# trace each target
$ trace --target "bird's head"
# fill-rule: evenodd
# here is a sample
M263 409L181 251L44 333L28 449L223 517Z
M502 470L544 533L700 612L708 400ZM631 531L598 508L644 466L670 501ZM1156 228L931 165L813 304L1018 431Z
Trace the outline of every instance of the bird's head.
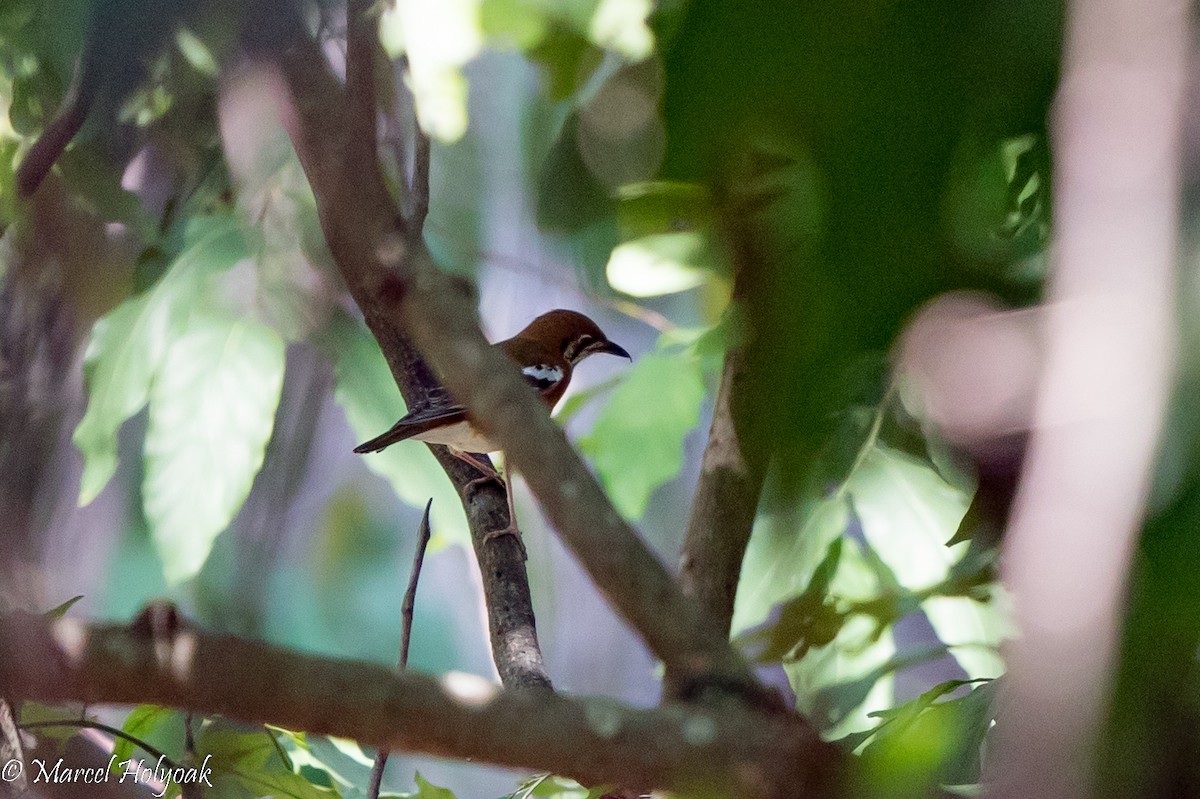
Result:
M535 318L518 336L543 342L559 348L564 359L573 366L592 354L605 353L632 359L625 349L610 341L595 323L585 315L572 310L556 309Z

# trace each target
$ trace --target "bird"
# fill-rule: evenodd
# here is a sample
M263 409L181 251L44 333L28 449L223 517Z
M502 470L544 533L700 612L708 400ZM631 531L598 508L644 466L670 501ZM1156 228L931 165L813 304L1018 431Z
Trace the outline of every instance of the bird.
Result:
M590 355L603 353L633 359L626 350L608 339L596 323L582 313L565 309L555 309L540 315L513 337L493 344L519 366L526 382L536 391L548 408L553 409L567 390L575 367ZM447 446L451 454L475 467L483 475L472 483L501 479L499 472L474 456L497 451L499 446L473 424L465 407L456 401L441 385L432 388L422 402L414 406L387 431L355 447L354 452L361 454L378 452L398 442L410 439ZM515 518L510 479L507 468L502 479L508 497L509 527L487 533L484 540L504 535L514 535L520 540Z

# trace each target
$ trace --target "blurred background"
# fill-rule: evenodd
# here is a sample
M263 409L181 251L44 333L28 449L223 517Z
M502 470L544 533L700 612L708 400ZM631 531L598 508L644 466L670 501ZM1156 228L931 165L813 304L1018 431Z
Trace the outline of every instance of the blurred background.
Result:
M497 341L552 307L582 310L634 356L634 365L598 358L581 367L556 414L623 513L672 569L678 557L725 349L745 344L756 375L750 441L774 452L734 611L734 639L828 736L875 758L872 789L898 796L978 783L1011 610L994 568L1028 434L1044 336L1041 301L1051 238L1051 166L1047 116L1060 71L1064 11L1055 1L793 4L612 0L402 0L376 8L390 78L380 99L380 158L401 203L411 170L414 118L433 139L427 243L438 264L477 283L484 333ZM324 247L311 193L277 115L281 76L240 41L249 8L236 0L166 3L9 0L0 11L0 476L2 605L43 612L75 598L67 613L124 622L149 600L168 597L204 626L314 652L393 664L400 635L400 607L422 505L432 496L434 540L417 599L411 668L493 675L478 576L457 497L423 446L411 441L366 458L350 450L403 415L403 401ZM1175 773L1153 754L1167 732L1181 758L1194 751L1196 622L1194 436L1190 348L1185 347L1132 605L1118 697L1159 697L1119 703L1105 745L1144 754L1103 763L1111 785L1142 786ZM517 497L541 642L556 689L652 706L661 691L657 664L556 540L518 479ZM525 774L397 755L385 786L411 791L414 772L465 797L508 794ZM349 797L363 794L369 762L353 744L286 740L297 774ZM345 8L336 2L294 3L334 75L344 71ZM17 196L35 140L74 112L83 124L31 197ZM170 752L181 746L179 714L143 712L141 733ZM1195 247L1183 248L1183 342L1188 342ZM1195 150L1184 147L1185 230L1193 229ZM1165 683L1145 652L1168 642L1179 683ZM131 724L124 709L98 709L108 722Z

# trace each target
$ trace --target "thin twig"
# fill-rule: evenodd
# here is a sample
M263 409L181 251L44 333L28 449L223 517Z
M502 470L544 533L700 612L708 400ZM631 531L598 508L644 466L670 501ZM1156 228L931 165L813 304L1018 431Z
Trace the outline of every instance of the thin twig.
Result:
M418 531L418 540L407 588L404 595L401 608L402 626L397 672L402 672L406 669L408 661L417 587L431 533L429 519L432 502L432 497L425 507ZM367 793L367 799L378 799L389 753L386 749L380 749L377 753L370 776Z
M17 726L21 729L27 731L41 728L60 727L73 727L97 730L125 740L141 749L152 756L158 758L173 770L180 768L178 764L160 750L141 739L118 728L99 722L87 719L68 719L64 720L49 720L24 723Z

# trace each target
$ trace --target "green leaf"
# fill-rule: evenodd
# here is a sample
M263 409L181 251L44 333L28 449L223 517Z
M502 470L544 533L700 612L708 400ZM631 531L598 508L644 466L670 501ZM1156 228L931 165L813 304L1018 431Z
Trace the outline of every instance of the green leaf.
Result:
M209 764L213 770L213 788L212 795L230 799L246 799L269 796L279 799L334 799L341 795L335 788L315 785L294 771L271 734L262 727L249 728L236 726L229 722L215 721L205 726L197 737L197 761L201 763L206 755L212 755Z
M365 753L357 741L349 739L332 736L328 736L327 739L332 746L339 752L359 764L369 768L374 766L374 759Z
M88 395L88 407L72 438L85 459L78 504L87 506L103 489L116 470L116 434L122 423L141 409L148 399L152 379L165 358L171 339L187 318L209 275L228 268L245 254L244 241L233 216L198 217L187 227L185 246L165 277L149 291L125 302L95 323L85 355L84 372Z
M904 589L917 592L946 580L955 564L967 553L967 543L948 547L944 545L953 535L969 503L969 495L946 481L930 463L878 443L871 447L845 485L871 547ZM1003 663L994 648L1011 631L1003 602L982 603L969 598L936 596L926 600L921 606L937 634L971 677L994 677L1003 672Z
M693 358L659 351L642 357L612 394L599 416L590 435L579 442L580 448L590 456L615 506L626 518L639 518L645 512L650 496L654 490L677 475L682 467L684 437L696 426L705 393L699 366Z
M156 705L144 704L134 708L126 718L121 727L122 731L152 745L168 741L174 744L174 747L160 746L159 748L168 751L173 748L182 751L185 733L183 728L184 718L178 711ZM133 756L138 748L127 738L117 738L113 750L115 770L123 770L123 764Z
M547 773L533 776L526 781L516 790L504 799L531 799L535 797L539 799L599 799L611 790L606 786L600 786L589 789L569 778Z
M618 245L612 252L606 268L606 275L611 286L616 290L635 297L649 297L681 292L700 286L712 275L711 243L703 234L695 232L677 232L649 235Z
M59 619L65 616L66 614L73 605L85 597L82 595L76 595L48 611L44 615L49 619Z
M335 399L345 412L348 421L359 441L373 437L390 427L405 411L403 401L377 344L362 325L342 314L336 316L319 336L318 344L335 365ZM401 501L420 509L432 497L431 526L436 543L468 543L469 534L460 499L438 463L423 442L405 441L392 446L383 451L362 456L370 469L388 480ZM346 442L349 450L356 442Z
M73 434L73 440L84 457L79 504L86 505L96 498L115 472L117 460L116 433L121 424L140 409L147 401L151 377L166 353L170 318L170 306L156 292L129 300L99 320L93 328L85 356L84 372L88 390L87 410Z
M145 444L144 507L169 584L193 577L204 564L214 540L240 508L260 467L273 425L282 386L285 348L278 332L255 321L233 319L220 313L195 313L186 329L172 343L151 388L151 409Z
M455 795L451 790L433 785L423 778L419 772L415 772L414 777L418 790L415 794L409 794L414 799L456 799Z

